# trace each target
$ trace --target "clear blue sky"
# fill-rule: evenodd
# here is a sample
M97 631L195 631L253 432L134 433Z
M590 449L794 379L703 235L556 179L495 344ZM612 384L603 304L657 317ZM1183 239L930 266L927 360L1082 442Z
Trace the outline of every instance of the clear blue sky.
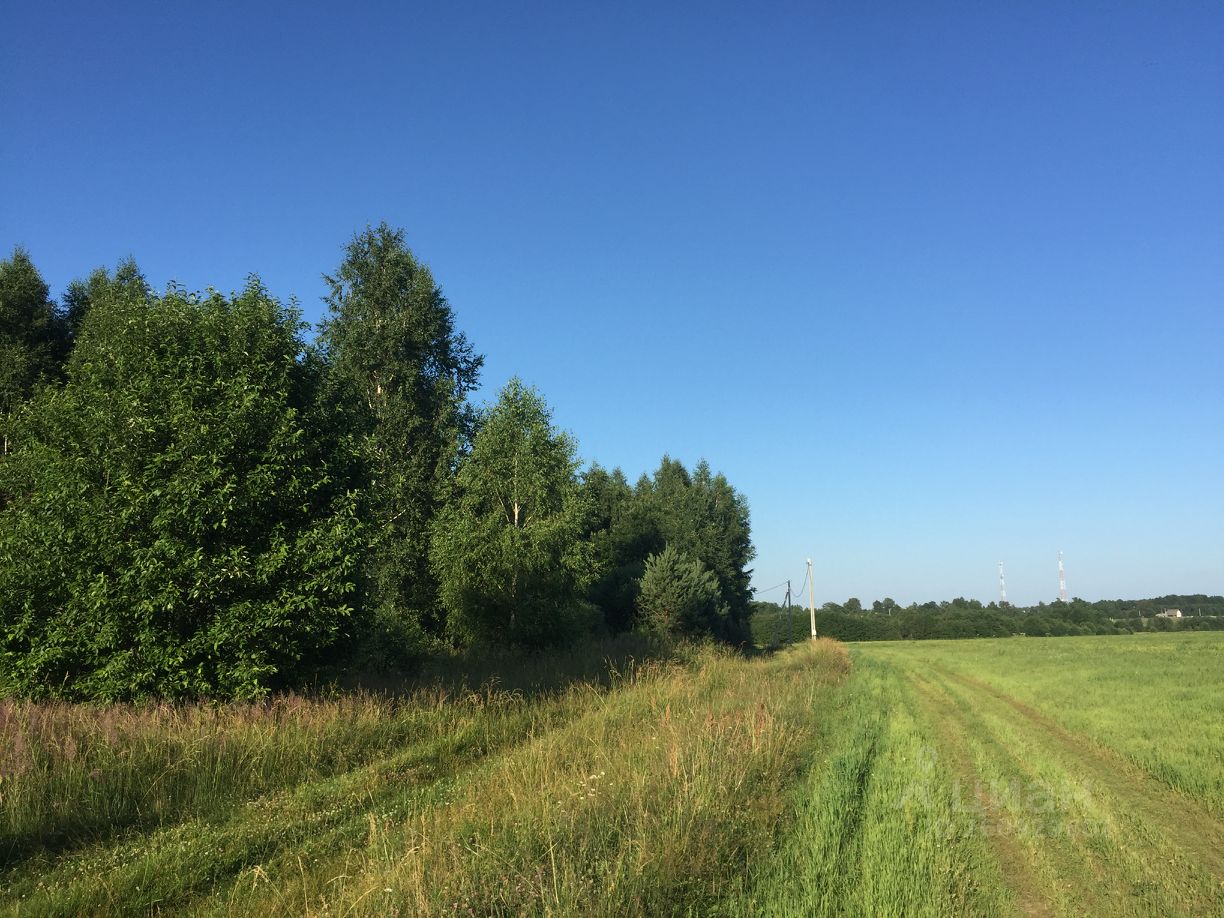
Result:
M1218 2L829 4L548 4L120 4L8 4L0 42L0 246L25 245L54 288L131 253L152 282L235 289L250 271L317 319L324 273L356 229L381 219L402 226L451 299L460 325L487 356L484 397L515 373L541 389L587 458L638 476L667 452L690 463L704 456L750 500L760 589L802 576L805 557L815 559L817 600L996 597L996 562L1006 561L1010 598L1025 603L1056 596L1056 552L1065 551L1070 592L1091 599L1224 589L1224 9Z

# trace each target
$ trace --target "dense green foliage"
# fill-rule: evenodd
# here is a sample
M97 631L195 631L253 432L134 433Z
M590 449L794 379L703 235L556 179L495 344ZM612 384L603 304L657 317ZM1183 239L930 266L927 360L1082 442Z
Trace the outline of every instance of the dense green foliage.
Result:
M254 696L313 663L345 633L357 601L354 562L361 540L355 497L345 486L348 463L343 441L331 441L315 406L320 368L304 360L297 315L271 298L255 280L238 297L194 297L173 289L160 298L139 293L105 298L90 308L61 387L45 388L14 419L15 448L0 466L0 489L13 496L0 519L0 679L6 692L111 699L153 694L170 697L193 695Z
M86 316L94 304L117 298L148 296L151 291L143 274L133 259L129 258L120 262L113 274L103 268L96 269L84 280L75 280L68 285L63 297L60 313L73 342L80 331Z
M460 639L540 645L572 636L575 612L588 578L589 552L580 537L584 514L573 441L552 427L549 411L538 393L513 379L502 391L499 400L482 418L470 454L463 459L456 477L456 498L441 511L432 545L434 567L453 633Z
M718 587L720 611L711 621L714 636L736 644L748 640L751 592L749 564L755 553L750 541L748 505L721 474L715 475L703 461L691 473L679 462L666 456L653 476L642 476L633 488L618 469L610 473L596 467L585 476L584 487L589 499L588 525L600 572L590 591L591 600L604 609L610 625L617 628L633 627L637 621L638 595L647 559L669 546L700 564L713 575ZM710 633L711 629L703 626L698 633Z
M456 332L452 310L432 275L407 247L403 232L383 224L357 234L347 246L344 262L327 280L329 314L320 331L331 395L343 408L343 418L360 443L367 484L364 495L373 543L364 560L371 586L371 603L388 631L397 630L412 639L441 632L437 585L432 576L428 552L432 522L448 496L455 464L466 437L470 420L465 397L475 387L482 361L463 334Z
M67 350L68 324L49 295L49 290L25 251L18 247L9 259L0 261L0 423L32 394L36 386L57 376ZM0 455L9 450L8 423L0 431Z
M725 630L722 621L726 615L726 606L721 602L719 587L715 577L700 561L688 558L673 546L669 544L662 552L647 559L638 597L639 618L642 629L661 636L691 635L715 635Z
M132 260L70 284L58 304L23 250L0 264L0 424L0 694L100 699L203 696L248 698L324 675L423 665L466 646L553 647L601 633L636 630L741 643L748 638L750 538L746 503L703 462L691 471L665 455L659 470L630 487L621 471L579 474L574 441L556 429L541 395L514 379L483 412L468 404L483 360L456 327L452 309L428 269L409 250L402 232L383 225L356 234L328 282L328 313L312 346L296 311L279 304L255 279L238 295L153 292ZM676 586L656 570L642 616L637 613L648 557L687 558ZM697 570L701 600L664 616L657 598L690 585Z

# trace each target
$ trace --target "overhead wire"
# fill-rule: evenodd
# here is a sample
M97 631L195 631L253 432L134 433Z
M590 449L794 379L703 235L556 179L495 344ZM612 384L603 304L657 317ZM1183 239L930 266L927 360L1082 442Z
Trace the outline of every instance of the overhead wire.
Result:
M772 587L761 590L754 590L754 595L758 595L763 593L767 593L785 586L789 583L789 581L785 581L781 583Z
M797 593L801 596L805 587L807 586L808 582L808 578L810 571L805 568L805 572L802 585Z
M788 580L771 587L763 589L753 589L753 595L760 595L771 592L780 588L789 586L792 581ZM803 582L799 590L792 593L792 596L801 595L808 582L808 575L805 569Z

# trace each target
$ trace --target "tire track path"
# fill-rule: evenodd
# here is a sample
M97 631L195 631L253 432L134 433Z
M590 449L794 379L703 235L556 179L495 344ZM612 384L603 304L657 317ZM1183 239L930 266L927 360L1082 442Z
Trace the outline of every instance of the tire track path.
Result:
M1037 709L1006 694L984 681L940 667L941 674L975 692L983 692L1012 709L1028 724L1042 735L1047 744L1126 804L1130 811L1155 827L1179 848L1192 854L1202 867L1224 882L1224 824L1197 801L1170 788L1164 783L1144 772L1126 758L1080 735L1074 734Z
M927 717L947 758L951 763L960 786L972 788L976 805L983 814L991 812L993 803L976 770L968 748L967 734L969 727L945 694L938 692L932 684L908 672L906 676L920 708ZM1006 883L1015 897L1014 904L1020 913L1027 916L1052 916L1058 913L1029 861L1029 855L1010 832L986 831L987 836Z
M1081 915L1224 914L1224 824L1199 802L1186 797L1116 753L1070 731L1040 709L1020 701L986 681L946 665L917 660L891 648L879 653L880 659L895 667L929 724L930 734L990 845L1017 912L1024 915Z

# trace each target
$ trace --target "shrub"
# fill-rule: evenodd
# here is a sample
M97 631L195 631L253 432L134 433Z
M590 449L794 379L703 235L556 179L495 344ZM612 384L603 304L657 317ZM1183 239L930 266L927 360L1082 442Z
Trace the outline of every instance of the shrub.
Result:
M353 493L345 485L350 451L327 441L316 401L318 371L305 356L298 318L253 280L241 295L196 297L173 289L162 297L130 293L92 305L61 388L44 391L24 408L14 428L15 450L0 463L0 491L14 496L0 515L0 690L24 695L111 700L152 695L251 698L298 677L342 639L356 604L355 564L363 541Z
M647 558L638 598L638 627L649 634L702 637L719 635L728 610L722 602L717 578L699 561L689 558L668 545L663 551Z

